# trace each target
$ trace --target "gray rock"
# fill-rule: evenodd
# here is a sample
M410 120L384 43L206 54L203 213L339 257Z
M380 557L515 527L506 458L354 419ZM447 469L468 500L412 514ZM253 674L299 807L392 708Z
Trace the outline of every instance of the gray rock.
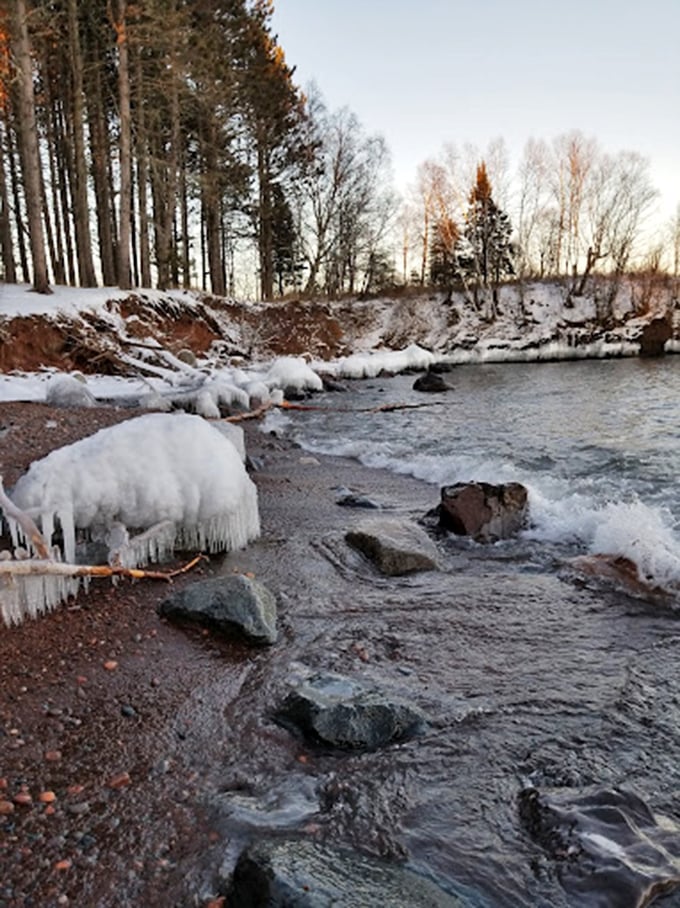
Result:
M346 542L370 559L383 574L394 576L421 571L438 569L438 553L435 545L421 528L411 522L392 518L366 520L345 534Z
M381 505L368 497L355 492L345 487L339 487L337 491L336 505L352 508L375 510L381 509Z
M337 849L311 841L278 839L255 842L243 852L238 860L227 896L227 904L247 908L265 906L269 908L464 908L464 902L440 889L432 882L403 867L355 852Z
M439 526L458 535L468 535L480 542L488 542L512 536L526 524L528 509L528 493L526 488L518 483L511 483L495 485L482 482L471 482L442 487L441 492L441 503L435 513L439 517Z
M344 749L371 751L414 735L424 724L425 718L419 710L377 688L367 687L342 676L331 674L321 674L312 677L287 696L276 713L276 719L287 727L294 727L313 740Z
M228 575L223 577L198 582L166 598L159 606L159 614L174 621L195 623L207 627L214 628L228 635L235 634L256 645L270 645L277 641L277 611L275 597L265 586L242 575Z

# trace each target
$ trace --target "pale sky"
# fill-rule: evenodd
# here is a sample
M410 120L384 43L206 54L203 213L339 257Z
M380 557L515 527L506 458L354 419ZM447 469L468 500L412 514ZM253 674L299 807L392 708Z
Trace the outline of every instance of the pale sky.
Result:
M414 180L418 163L439 153L445 142L476 144L482 150L498 135L505 139L514 165L529 137L551 139L574 128L596 138L605 151L638 151L650 160L652 180L661 193L660 216L669 218L680 202L680 0L572 0L563 4L541 0L276 0L273 25L289 64L297 67L295 79L303 88L314 79L331 108L350 106L369 133L382 133L391 149L396 186L401 189Z

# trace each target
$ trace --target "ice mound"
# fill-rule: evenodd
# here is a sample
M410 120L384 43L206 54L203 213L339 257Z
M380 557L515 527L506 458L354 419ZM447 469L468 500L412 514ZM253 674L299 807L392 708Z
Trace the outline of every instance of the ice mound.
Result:
M54 543L58 523L62 531L62 557L71 564L75 559L76 530L84 531L92 538L116 538L120 548L135 554L129 559L141 563L166 557L177 547L214 552L240 548L259 535L259 519L256 488L248 476L236 446L229 438L196 415L153 413L102 430L78 442L56 450L33 464L18 482L11 496L15 504L39 522L48 544ZM163 531L138 538L148 540L135 551L133 533L160 526Z

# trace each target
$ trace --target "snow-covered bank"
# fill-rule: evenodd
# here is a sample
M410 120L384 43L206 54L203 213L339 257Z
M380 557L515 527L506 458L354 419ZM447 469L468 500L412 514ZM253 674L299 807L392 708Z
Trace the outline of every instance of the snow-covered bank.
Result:
M320 391L322 374L342 379L370 377L445 363L525 362L638 355L642 331L653 319L666 319L670 327L669 353L680 351L680 326L675 322L673 288L668 282L644 287L632 280L622 282L614 294L610 285L594 283L589 296L569 297L565 285L553 283L502 286L495 304L488 298L475 304L469 296L458 292L448 301L442 293L384 299L245 304L185 291L122 291L106 288L92 290L60 287L49 297L30 293L25 286L0 285L0 400L44 400L55 372L78 370L86 375L87 388L97 400L114 399L159 409L180 406L210 417L229 407L244 408L290 391Z

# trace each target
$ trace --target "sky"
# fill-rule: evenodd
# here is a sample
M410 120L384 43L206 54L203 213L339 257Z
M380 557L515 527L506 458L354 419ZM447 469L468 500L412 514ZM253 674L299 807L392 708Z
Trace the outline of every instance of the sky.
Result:
M517 163L528 138L552 138L574 129L596 138L605 152L637 151L649 159L652 181L660 192L657 219L670 218L680 202L680 0L572 0L564 4L533 0L276 0L273 27L301 88L315 80L331 109L347 106L356 113L368 133L382 133L390 147L396 186L403 191L424 159L437 156L445 143L471 143L483 150L498 136L505 140L513 163Z

